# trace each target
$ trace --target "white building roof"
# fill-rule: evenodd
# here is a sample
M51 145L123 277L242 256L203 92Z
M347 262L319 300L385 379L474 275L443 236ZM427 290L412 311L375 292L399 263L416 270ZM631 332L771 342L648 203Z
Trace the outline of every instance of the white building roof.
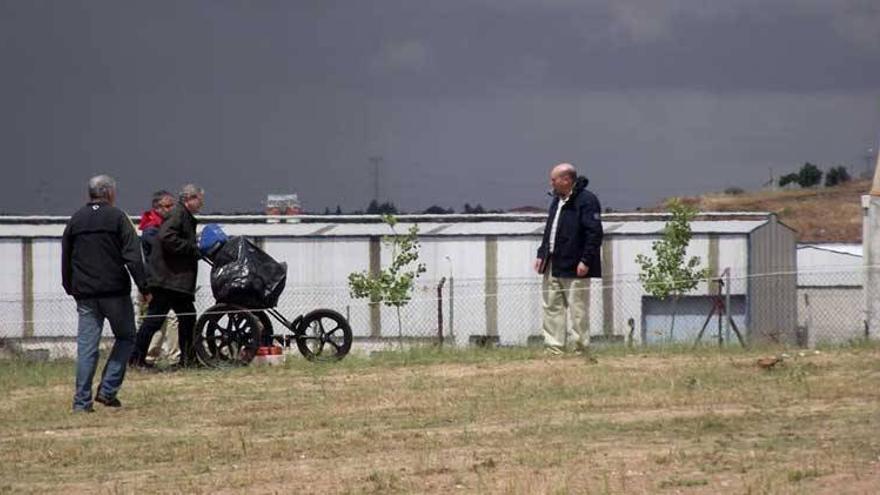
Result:
M388 235L392 232L387 225L376 221L379 217L354 217L350 216L328 217L205 216L200 218L200 224L219 223L229 235L246 235L256 237L359 237ZM408 216L400 216L395 230L399 233L405 233L410 226L417 223L421 235L428 237L497 235L502 236L540 236L544 230L546 215L480 215ZM61 237L67 217L0 217L0 238L21 237ZM656 215L634 215L613 214L603 216L603 227L608 236L626 235L660 235L665 227L665 219ZM749 214L745 219L715 220L699 220L690 222L693 234L747 235L768 222L768 218ZM713 218L721 215L703 214L702 218Z
M863 246L859 244L829 243L821 243L819 244L799 244L797 248L798 250L807 249L811 249L858 257L863 257Z
M766 220L731 220L727 221L691 221L691 229L693 234L737 234L746 235L766 224ZM665 227L665 221L631 221L629 222L604 222L603 226L606 234L621 235L658 235L662 233Z

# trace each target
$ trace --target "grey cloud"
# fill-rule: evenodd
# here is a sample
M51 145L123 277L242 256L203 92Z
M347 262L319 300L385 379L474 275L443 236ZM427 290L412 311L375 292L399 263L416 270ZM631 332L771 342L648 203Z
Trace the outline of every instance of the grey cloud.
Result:
M807 160L858 165L865 147L876 142L880 80L877 2L853 0L732 0L723 2L626 0L286 1L34 1L0 0L0 58L5 63L0 85L0 155L4 171L18 178L0 184L0 211L67 212L82 199L84 181L91 173L108 172L118 177L125 207L139 210L151 190L195 181L208 188L208 210L253 210L266 192L299 191L309 208L362 208L372 196L367 156L384 155L382 194L410 210L436 203L460 208L465 201L498 207L540 203L547 167L563 158L584 164L607 206L634 207L672 193L697 192L724 184L754 186L767 179L769 166L781 170Z

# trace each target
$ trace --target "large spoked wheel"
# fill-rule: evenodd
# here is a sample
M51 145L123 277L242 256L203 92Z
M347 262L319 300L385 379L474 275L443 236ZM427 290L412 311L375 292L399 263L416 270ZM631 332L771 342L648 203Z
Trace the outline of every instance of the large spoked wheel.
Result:
M247 365L254 357L261 341L262 331L262 324L257 316L246 308L227 304L219 304L210 308L198 318L196 325L193 342L196 355L201 364L208 367L227 367Z
M320 309L311 312L304 316L295 336L297 345L302 355L310 361L334 361L342 359L350 350L352 342L352 333L349 323L342 315L335 311L326 309Z
M273 345L274 339L274 334L273 325L271 320L265 311L255 311L254 313L258 318L262 326L261 330L261 345L265 346L269 346Z

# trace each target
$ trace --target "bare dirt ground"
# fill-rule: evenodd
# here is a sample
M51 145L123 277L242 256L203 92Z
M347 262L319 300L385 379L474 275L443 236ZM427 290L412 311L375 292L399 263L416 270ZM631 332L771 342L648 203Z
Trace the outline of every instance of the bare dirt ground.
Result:
M68 411L72 387L71 364L0 363L0 488L0 492L132 493L523 493L878 493L880 476L880 348L870 346L792 356L770 372L754 365L760 352L621 352L601 354L594 366L577 357L544 358L535 353L491 351L480 354L414 354L403 360L356 358L327 366L295 361L284 367L146 375L130 374L120 396L125 406L117 411L98 406L95 414L73 415Z

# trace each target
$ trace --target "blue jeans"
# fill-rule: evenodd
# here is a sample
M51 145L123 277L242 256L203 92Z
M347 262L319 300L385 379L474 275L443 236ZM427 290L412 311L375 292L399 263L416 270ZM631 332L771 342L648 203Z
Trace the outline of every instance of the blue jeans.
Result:
M92 383L99 359L99 347L104 321L109 321L115 340L108 360L104 368L98 395L108 398L114 398L122 385L128 360L135 343L135 322L132 301L128 295L114 297L83 299L77 300L78 323L76 381L73 410L88 409L92 408Z

